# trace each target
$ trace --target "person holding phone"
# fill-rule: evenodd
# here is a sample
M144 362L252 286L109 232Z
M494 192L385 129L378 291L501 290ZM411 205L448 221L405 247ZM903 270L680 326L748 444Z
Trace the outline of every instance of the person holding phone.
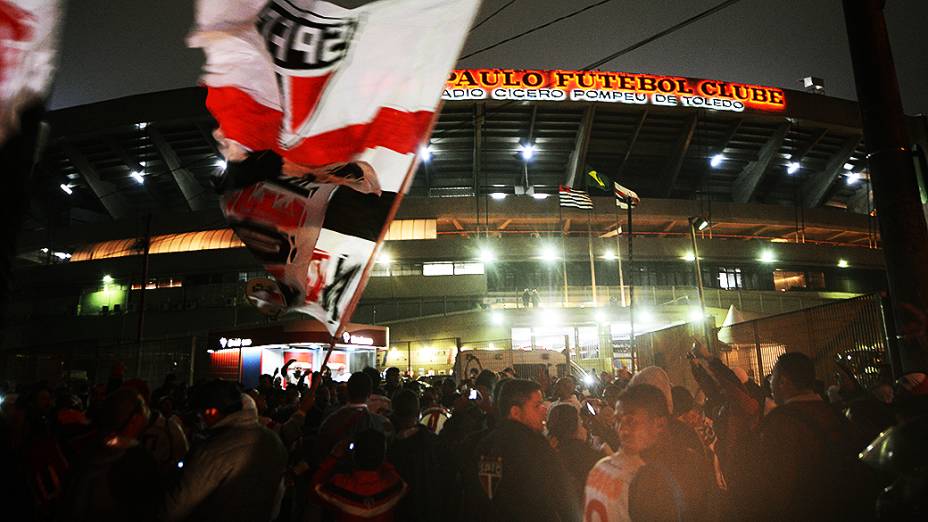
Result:
M598 460L602 457L601 453L594 450L588 442L588 432L581 420L577 409L569 404L560 404L549 412L547 420L547 434L549 442L558 454L567 471L578 498L582 498L586 477ZM580 411L590 416L596 416L595 409L590 402L585 402Z

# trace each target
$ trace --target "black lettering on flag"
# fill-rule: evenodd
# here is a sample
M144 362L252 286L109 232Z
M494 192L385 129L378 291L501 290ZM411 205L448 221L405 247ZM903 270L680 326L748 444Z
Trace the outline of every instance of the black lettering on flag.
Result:
M363 194L347 187L339 187L334 192L330 200L323 225L325 229L375 242L379 239L380 233L385 225L389 211L396 197L396 193L384 192L379 196L372 194Z
M335 274L331 283L324 288L322 296L322 307L329 312L330 321L334 323L339 321L340 313L338 303L340 303L351 281L361 268L361 265L355 265L349 268L345 267L346 257L340 256L337 261Z

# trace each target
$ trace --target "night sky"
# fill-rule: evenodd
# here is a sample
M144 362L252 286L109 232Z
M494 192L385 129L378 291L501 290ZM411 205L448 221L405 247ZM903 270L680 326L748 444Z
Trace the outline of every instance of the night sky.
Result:
M824 78L827 95L856 99L841 0L744 0L738 4L601 67L605 70L667 74L734 81L798 89L800 77L812 75ZM72 0L65 20L59 71L51 104L53 109L130 95L196 85L203 53L185 47L184 38L192 23L192 0ZM714 5L720 0L616 0L554 26L462 62L460 67L562 68L569 69L582 67ZM888 0L886 14L906 113L928 113L928 40L923 35L928 19L928 0ZM465 47L465 54L592 3L596 0L520 0L472 34ZM479 21L509 0L485 0ZM365 0L343 0L335 2L352 8Z

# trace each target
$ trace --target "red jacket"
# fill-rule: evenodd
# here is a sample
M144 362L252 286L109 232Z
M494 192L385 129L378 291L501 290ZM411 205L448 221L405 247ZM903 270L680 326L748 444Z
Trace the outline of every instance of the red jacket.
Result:
M394 510L398 502L407 492L407 486L391 464L385 462L376 470L355 470L348 472L335 470L338 461L330 455L321 465L313 477L313 490L323 502L337 511L337 522L371 521L380 522L390 522L394 520Z

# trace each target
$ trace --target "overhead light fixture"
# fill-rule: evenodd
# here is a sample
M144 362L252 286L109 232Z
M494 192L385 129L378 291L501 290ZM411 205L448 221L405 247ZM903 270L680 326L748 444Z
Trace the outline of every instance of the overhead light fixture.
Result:
M533 144L529 143L520 145L519 150L521 155L524 160L528 161L532 159L537 151L536 147Z
M682 260L689 262L693 262L697 259L694 253L695 252L689 251L682 256L681 257Z
M635 311L635 317L636 321L645 324L651 324L655 322L655 317L653 312L648 308L643 308Z
M846 170L852 170L856 167L853 164L849 163L845 163L843 167Z
M796 162L791 162L787 164L787 174L792 175L796 173L800 168L800 163Z
M65 192L66 194L70 195L74 192L73 191L67 184L60 184L60 186L61 190Z
M497 310L493 310L495 311L491 311L490 316L491 323L498 326L503 324L505 321L505 317L503 313Z
M770 249L766 249L762 251L758 260L763 263L772 263L776 261L775 253Z
M846 181L847 185L855 185L861 178L860 173L848 172L846 176Z
M549 262L555 262L560 258L557 251L552 245L546 245L542 247L539 257L542 261Z
M550 195L545 193L536 193L532 195L533 198L537 200L543 200L547 199Z
M42 253L46 253L46 255L49 251L49 249L44 247L40 249Z
M849 263L848 261L844 259L840 259L837 264L838 267L841 268L847 268L849 267Z
M710 158L710 166L717 169L726 158L723 154L716 154Z
M607 322L608 320L607 314L603 311L601 310L597 310L594 314L594 318L595 322L602 324Z
M493 263L496 259L496 255L494 251L487 247L485 247L480 250L480 255L479 257L480 261L486 264Z
M695 217L690 217L689 219L694 228L698 231L702 231L709 227L710 225L709 221L705 218L697 216Z
M388 265L392 263L392 259L390 255L385 252L381 252L376 259L376 263L383 265Z
M131 171L130 176L139 184L144 184L144 178L143 174L137 171Z
M495 192L489 194L490 197L495 200L503 200L507 197L507 193Z
M430 144L426 144L419 147L419 155L420 159L424 162L429 162L432 156L433 150Z
M114 278L110 275L109 276L108 274L103 276L102 280L104 284L111 284L114 282Z
M700 308L691 308L688 313L689 322L694 322L699 323L703 322L705 318Z
M547 308L541 310L539 314L540 323L538 326L542 327L546 327L558 324L562 321L560 315L556 309Z
M610 250L608 250L602 255L602 259L606 261L613 261L617 258L614 252Z
M59 259L62 260L70 259L72 256L72 254L64 252L53 252L53 255Z

